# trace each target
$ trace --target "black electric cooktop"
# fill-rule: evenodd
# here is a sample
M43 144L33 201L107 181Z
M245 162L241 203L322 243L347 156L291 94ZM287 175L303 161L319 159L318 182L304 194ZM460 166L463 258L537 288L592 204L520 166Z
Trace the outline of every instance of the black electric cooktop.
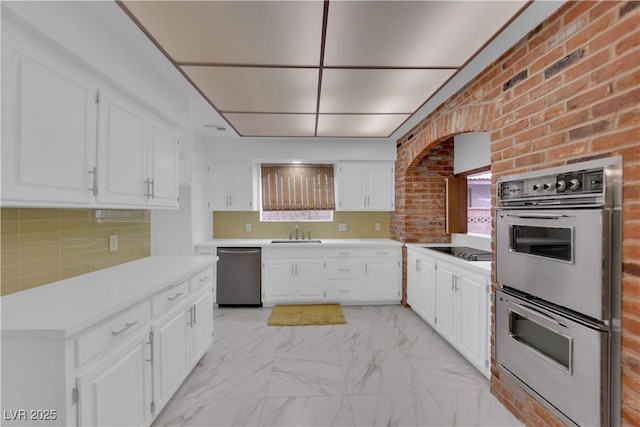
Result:
M454 256L461 258L468 261L491 261L492 257L491 252L481 250L468 247L449 246L439 247L431 247L425 246L424 248L437 251Z

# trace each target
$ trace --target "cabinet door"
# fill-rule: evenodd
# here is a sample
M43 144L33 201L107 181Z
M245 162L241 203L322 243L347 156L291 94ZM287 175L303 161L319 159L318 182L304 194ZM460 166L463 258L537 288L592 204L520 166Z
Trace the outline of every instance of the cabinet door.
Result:
M323 260L300 260L294 265L295 277L294 294L296 300L319 300L324 299L325 293L325 277L323 264Z
M419 258L418 262L420 281L423 290L422 295L424 299L421 308L424 320L432 326L435 326L436 308L436 264L435 260L428 258Z
M486 361L488 333L487 328L487 280L470 275L466 275L459 274L457 280L457 293L459 313L459 328L458 345L459 351L479 369L484 372L487 368Z
M418 264L418 260L416 256L408 253L407 258L407 303L411 306L412 310L422 317L422 313L424 304L424 288L421 283Z
M212 343L213 321L213 295L210 288L194 300L191 308L192 312L192 331L191 360L191 366L195 365L204 354Z
M230 210L239 211L249 211L254 209L253 202L253 174L252 167L248 165L232 165L230 168L230 181L229 202Z
M229 192L230 188L230 166L210 165L208 168L208 182L209 186L208 191L209 196L208 203L209 209L213 211L220 211L231 210L230 201L230 196Z
M437 329L440 334L451 343L456 344L456 318L457 314L455 300L455 274L444 264L439 264L437 270L437 277L436 281L437 285L436 296L437 300L436 305L436 309Z
M98 187L97 202L106 203L141 206L146 204L147 185L145 183L146 177L146 154L145 149L146 115L141 109L123 97L113 92L104 90L100 96L100 120L98 144Z
M148 425L151 420L150 406L151 402L151 370L148 340L149 333L147 329L137 335L125 345L89 370L80 379L80 395L79 402L81 419L79 425L88 426L135 426Z
M152 326L154 337L153 367L154 371L154 399L156 407L156 415L162 409L177 389L189 372L191 367L188 355L188 339L191 319L185 303L181 305Z
M394 200L394 195L393 186L395 185L393 175L393 169L385 165L378 166L369 166L367 169L367 194L366 209L377 211L389 211L393 210Z
M151 197L147 202L147 206L164 207L178 207L179 169L179 150L178 139L174 132L166 126L160 124L152 121L149 127L148 162L147 173L147 180L151 179Z
M373 259L365 260L365 271L364 294L365 299L372 299L395 300L400 299L398 277L398 261L395 259Z
M293 301L294 297L294 271L295 267L290 261L276 261L275 260L265 262L264 272L262 285L263 287L263 300L266 301L276 300L281 301Z
M365 170L364 166L354 165L345 165L339 167L338 194L338 199L337 210L364 210L366 197L365 188Z
M94 100L98 87L81 73L41 48L31 44L3 30L2 39L2 194L3 205L8 201L17 201L19 205L58 203L68 205L87 205L93 201L93 177L90 173L95 165L97 107Z

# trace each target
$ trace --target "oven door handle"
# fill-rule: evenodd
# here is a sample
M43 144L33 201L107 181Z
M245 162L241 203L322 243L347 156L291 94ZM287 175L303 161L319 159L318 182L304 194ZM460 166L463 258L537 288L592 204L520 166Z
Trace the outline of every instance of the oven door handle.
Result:
M563 218L568 218L570 215L559 214L537 213L528 213L524 214L508 214L507 217L513 217L523 219L542 219L557 220Z
M540 310L535 308L528 305L519 304L514 302L512 302L513 305L531 314L541 316L546 319L559 326L565 327L566 329L566 326L557 321L554 317Z

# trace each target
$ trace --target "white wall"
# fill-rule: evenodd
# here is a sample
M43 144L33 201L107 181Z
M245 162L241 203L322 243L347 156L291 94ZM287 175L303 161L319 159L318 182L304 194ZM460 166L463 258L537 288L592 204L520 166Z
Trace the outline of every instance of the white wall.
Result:
M458 135L454 137L454 174L476 169L490 165L490 149L491 141L489 132L472 132Z
M353 139L301 141L294 138L288 139L266 138L246 138L237 140L221 141L206 141L206 155L208 160L212 162L235 160L279 161L300 160L304 162L330 162L338 160L385 160L396 161L396 143L388 140L379 140L371 139L365 140Z

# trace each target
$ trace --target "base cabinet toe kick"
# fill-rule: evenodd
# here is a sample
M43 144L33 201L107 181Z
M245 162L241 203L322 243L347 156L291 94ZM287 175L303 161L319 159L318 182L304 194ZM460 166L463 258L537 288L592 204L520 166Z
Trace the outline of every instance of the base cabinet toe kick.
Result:
M144 270L155 267L154 262L168 264L149 274L131 275L135 267L124 267L120 276L116 266L110 275L104 270L86 275L82 287L76 277L71 285L63 281L44 286L32 295L21 293L2 297L2 416L0 424L8 426L20 425L77 426L147 426L151 424L213 342L213 290L215 286L214 261L193 257L184 257L185 263L172 256L167 260L145 261L139 266ZM86 286L100 288L102 278L91 280L93 274L130 285L132 297L127 303L127 295L121 295L115 312L102 317L99 312L87 319L76 318L70 323L51 321L52 328L60 324L72 325L68 330L34 327L41 322L27 320L13 321L21 307L33 300L32 305L39 306L48 296L74 292L76 296L68 296L76 304L80 304L77 293L90 297L92 293L79 289ZM70 307L60 307L60 311L53 309L41 315L70 319L65 313ZM145 284L142 298L138 292L133 276ZM97 289L93 297L107 299L108 291ZM162 281L154 285L152 277L163 277ZM171 263L184 268L170 269Z

